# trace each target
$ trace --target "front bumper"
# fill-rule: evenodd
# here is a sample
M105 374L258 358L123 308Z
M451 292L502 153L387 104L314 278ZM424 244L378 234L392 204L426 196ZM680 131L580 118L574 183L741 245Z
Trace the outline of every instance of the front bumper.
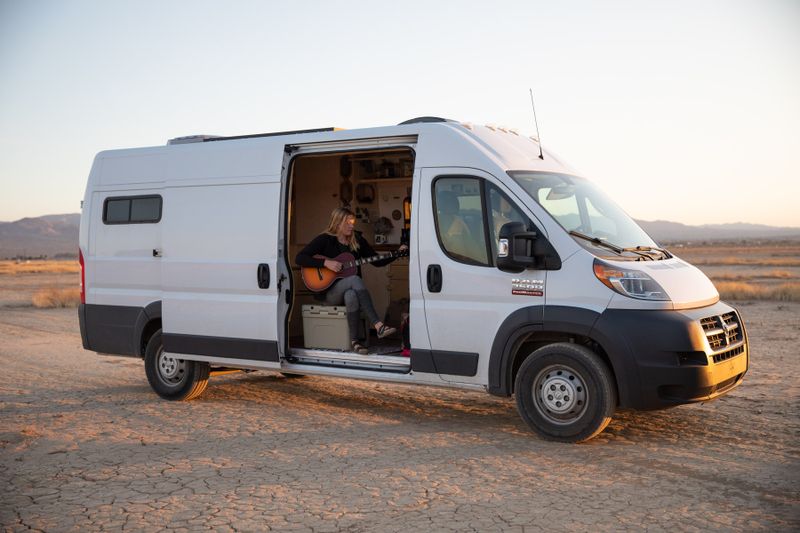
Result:
M601 314L593 329L592 336L598 339L612 361L617 378L620 395L620 406L641 409L658 409L681 404L711 400L733 389L741 383L749 365L749 346L744 324L738 312L722 301L713 305L697 309L676 311L651 311L610 309Z

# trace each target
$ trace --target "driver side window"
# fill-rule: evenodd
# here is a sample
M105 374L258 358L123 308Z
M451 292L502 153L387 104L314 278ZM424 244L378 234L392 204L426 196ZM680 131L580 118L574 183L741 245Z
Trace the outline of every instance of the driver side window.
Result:
M483 202L480 179L464 177L439 177L434 183L434 193L436 228L441 247L451 259L463 263L482 266L490 266L490 261L487 253L483 213Z
M499 232L503 225L509 222L522 222L529 230L535 230L535 226L531 221L499 187L481 178L454 176L441 176L434 181L434 211L437 235L441 248L451 259L463 263L489 267L494 265L497 252Z

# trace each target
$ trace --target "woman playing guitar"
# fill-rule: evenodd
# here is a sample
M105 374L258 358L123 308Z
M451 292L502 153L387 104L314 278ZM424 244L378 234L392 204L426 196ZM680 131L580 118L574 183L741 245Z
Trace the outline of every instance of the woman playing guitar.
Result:
M340 207L333 210L327 229L315 238L297 254L295 261L300 267L324 268L336 273L342 272L343 264L333 259L344 253L349 253L356 259L375 255L375 251L363 237L354 231L355 214L347 208ZM324 301L326 305L345 305L351 342L352 351L366 355L367 349L358 342L358 326L360 319L360 312L363 311L377 332L378 339L396 333L396 328L388 326L379 320L370 295L363 282L359 266L356 274L335 281L324 293ZM384 266L395 260L394 256L371 263L377 266ZM398 252L405 252L408 247L402 244Z

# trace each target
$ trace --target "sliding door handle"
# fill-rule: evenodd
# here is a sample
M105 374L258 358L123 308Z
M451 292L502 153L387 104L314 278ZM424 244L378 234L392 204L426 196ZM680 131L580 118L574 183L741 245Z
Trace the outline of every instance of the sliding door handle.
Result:
M259 288L264 289L269 288L270 282L270 272L269 265L263 263L258 265L257 272L257 276L258 284Z

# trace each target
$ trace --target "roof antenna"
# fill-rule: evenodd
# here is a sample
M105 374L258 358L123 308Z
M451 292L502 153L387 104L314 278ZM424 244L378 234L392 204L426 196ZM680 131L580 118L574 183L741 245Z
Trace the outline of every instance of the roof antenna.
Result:
M534 117L537 138L540 152L538 157L543 160L543 155L540 135L539 133L538 122L536 116L533 96L532 89L529 88L530 95L531 101Z

